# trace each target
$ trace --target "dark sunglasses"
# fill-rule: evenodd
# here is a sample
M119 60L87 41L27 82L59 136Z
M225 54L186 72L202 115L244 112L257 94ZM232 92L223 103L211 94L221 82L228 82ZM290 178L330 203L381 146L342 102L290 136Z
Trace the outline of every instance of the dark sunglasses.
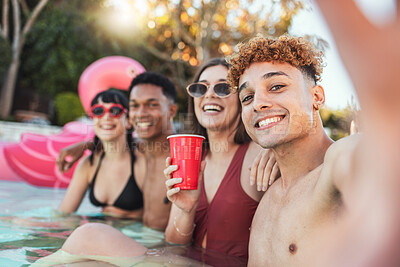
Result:
M189 95L193 97L201 97L205 95L207 91L211 86L205 83L201 82L197 82L195 83L189 84L186 89ZM213 89L216 95L222 98L229 96L232 92L230 86L227 82L220 82L213 85Z
M112 117L117 118L121 117L123 113L127 111L121 104L112 104L109 108L103 107L105 106L101 104L97 104L91 107L91 114L89 114L93 117L100 118L104 116L107 111Z

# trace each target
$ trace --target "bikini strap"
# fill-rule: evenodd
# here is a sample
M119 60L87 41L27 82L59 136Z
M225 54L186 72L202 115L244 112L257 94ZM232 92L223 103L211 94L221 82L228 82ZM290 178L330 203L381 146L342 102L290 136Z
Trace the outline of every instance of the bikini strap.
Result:
M97 168L96 169L96 173L95 171L94 177L92 183L93 183L96 178L101 165L101 163L105 155L105 154L104 150L100 157Z
M133 177L134 173L134 165L135 157L133 149L131 151L130 149L131 161L131 174Z

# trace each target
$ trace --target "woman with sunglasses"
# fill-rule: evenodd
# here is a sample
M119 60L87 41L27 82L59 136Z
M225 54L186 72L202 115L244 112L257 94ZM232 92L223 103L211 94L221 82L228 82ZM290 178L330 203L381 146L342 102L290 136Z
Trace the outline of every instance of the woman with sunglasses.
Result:
M75 170L73 177L62 202L58 209L65 213L75 212L79 207L87 189L89 189L89 199L93 205L101 207L103 213L115 216L129 218L141 218L143 209L143 202L142 193L135 180L134 170L133 166L135 159L134 144L132 136L133 129L128 120L128 115L129 103L127 98L120 92L113 90L109 90L97 94L91 103L91 110L90 115L93 119L95 135L94 144L91 155L85 157L79 164Z
M199 190L181 190L173 185L181 182L181 178L171 178L171 173L179 167L170 163L170 158L167 158L167 167L164 172L166 176L167 195L169 200L173 203L165 236L168 242L180 244L186 244L192 241L196 247L205 248L209 251L213 251L239 257L247 261L248 253L248 246L251 222L262 195L268 185L255 187L249 184L250 170L254 159L263 156L263 166L267 166L265 174L274 179L278 173L278 167L271 152L264 151L249 138L242 123L240 114L241 108L237 94L231 90L226 80L229 66L225 59L213 59L203 66L195 77L194 82L187 87L189 98L189 114L194 114L194 133L206 136L204 159L207 164L201 166Z

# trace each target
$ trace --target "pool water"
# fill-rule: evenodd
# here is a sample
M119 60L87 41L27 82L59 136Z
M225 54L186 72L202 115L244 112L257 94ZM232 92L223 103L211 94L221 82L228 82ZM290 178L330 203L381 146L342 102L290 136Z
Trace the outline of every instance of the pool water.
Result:
M120 219L102 216L99 208L92 206L86 196L76 214L65 216L56 211L64 196L66 189L43 188L35 187L22 182L16 182L0 181L0 267L29 266L40 258L52 254L60 249L65 240L74 229L80 225L89 222L97 222L109 224L140 243L150 249L145 261L127 266L227 266L231 267L240 266L246 266L246 262L239 258L231 257L217 253L184 246L171 246L165 242L164 233L143 226L141 222L125 219ZM182 256L192 258L197 260L182 261ZM95 265L99 266L113 266L111 265Z
M24 183L0 181L0 266L28 266L39 258L45 256L58 250L72 231L80 225L89 222L99 222L111 225L145 246L150 248L164 246L166 245L163 233L143 226L140 222L129 220L118 219L110 217L105 217L100 213L100 209L95 207L90 204L86 196L76 215L62 215L56 211L63 198L65 193L65 189L54 189L34 187Z

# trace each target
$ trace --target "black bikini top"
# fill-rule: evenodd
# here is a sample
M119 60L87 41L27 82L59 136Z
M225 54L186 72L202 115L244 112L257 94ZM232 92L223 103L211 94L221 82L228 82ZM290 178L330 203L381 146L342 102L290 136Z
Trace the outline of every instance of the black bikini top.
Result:
M143 208L143 196L141 191L137 185L134 176L134 158L132 154L135 152L131 151L131 174L128 181L119 197L116 200L112 206L125 210L131 211ZM96 198L94 194L94 186L98 172L100 168L102 160L105 154L104 151L99 160L97 168L92 181L89 188L90 192L89 193L89 198L92 204L95 206L105 207L108 204L99 202Z

